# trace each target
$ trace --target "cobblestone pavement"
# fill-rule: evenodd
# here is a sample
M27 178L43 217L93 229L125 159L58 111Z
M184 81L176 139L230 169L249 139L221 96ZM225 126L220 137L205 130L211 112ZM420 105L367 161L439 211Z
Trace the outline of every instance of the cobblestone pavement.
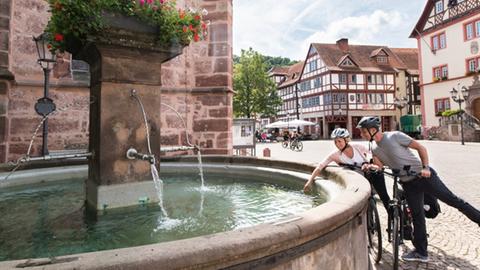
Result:
M467 218L457 210L441 203L442 212L434 219L427 219L427 230L429 234L429 254L430 262L424 263L400 262L400 269L454 269L469 270L473 269L480 270L480 227ZM431 165L438 173L443 182L458 196L464 199L478 209L480 208L480 143L467 143L464 147L458 142L420 141L428 150ZM257 144L257 156L261 157L264 148L270 148L272 159L295 161L316 164L336 148L331 141L305 141L303 152L295 152L281 147L280 143ZM392 255L392 248L384 235L382 261L377 265L373 265L372 269L381 270L391 269ZM379 202L378 207L382 222L382 229L385 235L386 221L386 212ZM409 240L403 248L408 251L414 247ZM387 188L390 193L393 180L387 178Z

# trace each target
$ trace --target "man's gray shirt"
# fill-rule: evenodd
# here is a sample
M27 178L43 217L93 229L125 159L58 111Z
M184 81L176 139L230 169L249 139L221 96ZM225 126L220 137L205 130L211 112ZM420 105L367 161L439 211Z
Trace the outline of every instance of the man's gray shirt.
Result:
M419 158L415 156L411 149L408 147L413 140L410 136L398 131L394 131L390 132L384 132L382 140L373 144L372 151L374 156L380 159L382 163L392 169L400 169L400 180L403 182L407 182L416 178L411 176L406 176L406 172L403 167L406 165L411 166L410 170L419 173L422 169L422 164Z

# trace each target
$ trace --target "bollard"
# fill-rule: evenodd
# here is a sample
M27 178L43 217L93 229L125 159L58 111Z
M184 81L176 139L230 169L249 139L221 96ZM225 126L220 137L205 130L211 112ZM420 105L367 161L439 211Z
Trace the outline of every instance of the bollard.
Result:
M263 148L263 157L270 157L271 155L271 150L269 148L265 148L264 150Z

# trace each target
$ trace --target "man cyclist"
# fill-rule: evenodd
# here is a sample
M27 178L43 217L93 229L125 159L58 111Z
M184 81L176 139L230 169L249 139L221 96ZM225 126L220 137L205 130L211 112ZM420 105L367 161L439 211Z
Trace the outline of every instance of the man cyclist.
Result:
M331 134L331 139L333 139L334 143L338 150L334 151L319 164L313 172L304 187L304 193L309 191L314 180L329 163L334 162L338 164L355 165L360 166L368 161L369 152L367 148L360 144L350 143L351 140L349 131L344 128L336 128ZM390 199L386 189L384 175L381 173L373 173L375 172L365 174L366 177L373 186L383 203L388 213L388 204ZM357 172L361 172L359 169Z
M425 219L425 215L423 207L424 203L424 192L436 197L445 203L457 209L474 222L480 225L480 211L476 209L450 191L441 180L435 170L429 166L429 160L426 148L407 135L400 131L384 132L380 131L380 118L373 116L368 116L361 119L357 126L361 130L361 137L369 141L372 148L373 158L373 164L369 165L364 165L364 169L382 169L384 164L393 169L397 169L401 170L400 181L402 185L406 199L412 211L413 224L414 228L413 240L414 250L402 256L402 259L406 261L415 261L428 262L427 245L428 247ZM422 177L408 176L403 166L410 166L410 169ZM413 153L411 149L416 150L420 158L416 157Z

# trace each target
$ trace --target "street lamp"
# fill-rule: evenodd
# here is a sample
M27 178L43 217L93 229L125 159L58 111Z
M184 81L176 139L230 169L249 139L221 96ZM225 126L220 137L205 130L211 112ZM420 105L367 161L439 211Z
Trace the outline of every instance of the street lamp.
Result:
M35 105L35 110L37 113L45 118L43 124L42 152L43 155L45 156L49 154L48 149L48 145L47 141L48 135L48 119L44 117L46 117L56 109L56 107L52 100L48 96L49 84L49 80L50 72L56 62L56 55L50 49L50 45L47 39L48 37L46 33L44 33L37 37L32 37L35 42L38 55L38 64L42 67L44 74L44 94L42 98L38 99Z
M450 91L453 101L459 104L460 113L459 113L461 129L461 144L465 146L464 139L463 120L463 116L462 103L465 102L468 97L468 89L464 86L462 86L460 91L459 91L454 88ZM460 86L458 83L458 88L460 88Z
M395 98L394 101L394 105L399 109L400 113L400 117L398 123L400 131L401 129L401 125L402 109L405 108L408 103L408 99L405 97L401 97L403 98Z

